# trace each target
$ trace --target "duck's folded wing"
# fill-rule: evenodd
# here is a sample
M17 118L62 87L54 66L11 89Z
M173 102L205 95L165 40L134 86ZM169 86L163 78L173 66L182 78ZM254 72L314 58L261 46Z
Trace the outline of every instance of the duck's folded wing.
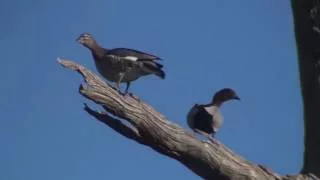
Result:
M195 116L194 118L195 120L194 124L198 129L203 131L209 134L211 134L213 131L212 125L213 121L213 116L206 111L203 105L199 105L198 108L198 112Z
M189 111L187 115L187 123L190 128L193 129L195 128L195 117L199 111L197 107L199 106L196 104L189 110Z
M107 52L110 54L131 60L135 61L138 60L144 60L148 61L153 60L161 60L161 58L157 56L140 51L132 49L124 48L114 48L116 49L111 49Z
M165 79L166 74L165 73L162 69L163 65L160 64L155 62L156 61L143 61L141 66L143 71L143 72L147 74L152 73L158 76L163 79Z
M142 62L144 67L152 69L159 69L163 68L163 65L153 61L146 61Z

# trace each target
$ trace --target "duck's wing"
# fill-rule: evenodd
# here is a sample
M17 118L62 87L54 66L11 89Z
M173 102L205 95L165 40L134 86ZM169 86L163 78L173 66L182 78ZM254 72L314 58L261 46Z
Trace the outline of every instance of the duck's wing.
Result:
M199 114L198 104L195 104L189 111L187 115L187 123L189 127L189 128L194 129L195 127L195 117L197 114L198 112Z
M151 54L136 50L132 49L124 48L114 48L116 49L112 49L108 50L108 54L110 54L123 58L134 61L146 61L161 60L161 58L157 56Z
M204 105L198 105L197 107L197 111L198 111L194 116L194 124L195 128L199 129L200 130L209 134L211 134L213 131L212 125L213 123L213 115L207 112Z

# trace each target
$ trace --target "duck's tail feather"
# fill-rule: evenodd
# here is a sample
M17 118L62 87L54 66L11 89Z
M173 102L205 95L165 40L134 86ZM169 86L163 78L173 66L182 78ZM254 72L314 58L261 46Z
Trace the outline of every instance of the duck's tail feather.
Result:
M143 67L144 66L146 71L150 73L152 73L156 75L162 79L165 79L166 74L165 73L162 69L163 67L163 65L153 61L146 61L143 63Z
M162 79L166 79L165 78L166 75L164 71L160 69L160 70L155 73L155 75L156 75Z

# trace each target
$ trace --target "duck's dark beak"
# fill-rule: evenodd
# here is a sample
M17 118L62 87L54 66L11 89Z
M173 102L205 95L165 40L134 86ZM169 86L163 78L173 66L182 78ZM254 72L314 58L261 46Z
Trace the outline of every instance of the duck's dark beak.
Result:
M83 43L82 39L83 38L79 37L76 39L76 43L77 42L81 44Z
M241 99L237 96L235 96L234 98L235 100L239 100Z

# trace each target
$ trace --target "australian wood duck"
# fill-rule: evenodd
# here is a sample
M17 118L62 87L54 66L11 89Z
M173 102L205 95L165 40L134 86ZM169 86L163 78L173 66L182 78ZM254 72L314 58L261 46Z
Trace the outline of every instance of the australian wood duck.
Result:
M240 100L240 99L234 90L229 88L225 88L215 93L211 102L212 103L206 104L195 104L190 110L187 116L187 121L188 125L193 131L202 135L206 137L211 141L214 142L214 136L221 126L223 122L223 118L221 113L220 110L221 105L225 102L229 100L235 99L236 100Z
M106 79L112 82L116 82L116 87L120 92L120 83L126 83L125 95L127 94L131 82L136 80L141 77L146 75L153 74L163 79L165 78L165 73L162 69L164 66L157 62L160 58L156 56L139 51L131 49L123 48L107 49L100 46L96 41L91 34L87 33L82 33L77 39L78 42L89 49L91 52L97 69L100 74Z

